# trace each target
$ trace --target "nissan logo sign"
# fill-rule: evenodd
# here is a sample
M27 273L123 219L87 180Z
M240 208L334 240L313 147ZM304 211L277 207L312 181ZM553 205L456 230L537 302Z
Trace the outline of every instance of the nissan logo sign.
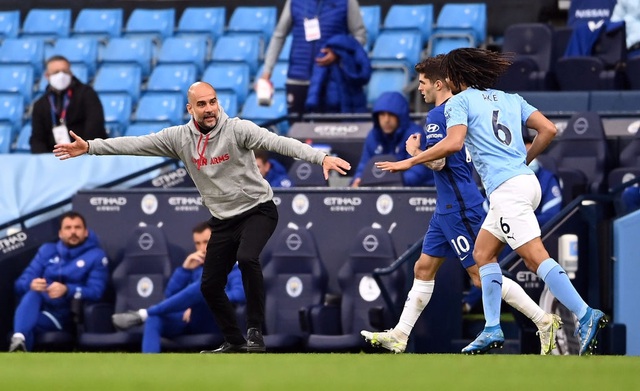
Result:
M297 178L301 180L305 180L309 178L310 177L312 172L312 168L310 164L305 162L298 166L296 170L296 174Z
M364 249L368 252L372 252L376 250L378 248L379 244L378 240L376 236L372 234L366 236L363 240L362 244Z
M286 242L287 247L292 251L296 251L301 247L302 243L302 241L300 237L297 233L292 233L287 237Z
M581 117L576 120L573 126L573 128L576 134L581 135L585 133L588 129L589 127L589 123L587 119L583 117Z
M145 251L149 250L153 245L154 244L154 240L152 235L148 233L144 233L138 238L138 243L141 249Z

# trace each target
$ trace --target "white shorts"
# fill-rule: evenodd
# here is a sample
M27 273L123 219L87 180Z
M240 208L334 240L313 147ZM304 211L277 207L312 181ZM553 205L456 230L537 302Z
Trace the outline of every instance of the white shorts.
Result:
M536 175L520 175L509 179L492 192L489 199L490 209L481 228L488 231L501 241L509 245L512 249L516 249L522 245L541 235L540 227L534 212L541 200L541 188Z

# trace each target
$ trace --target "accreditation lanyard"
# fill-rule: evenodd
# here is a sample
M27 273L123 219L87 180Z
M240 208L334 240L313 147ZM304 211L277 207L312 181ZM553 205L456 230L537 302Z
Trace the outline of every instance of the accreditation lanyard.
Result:
M304 24L305 40L308 42L316 41L321 38L321 34L319 22L319 15L321 8L322 4L322 0L320 0L318 3L315 15L312 18L308 18L309 10L308 3L306 3L305 12Z
M63 97L63 106L60 114L60 118L59 122L61 124L65 124L66 115L68 106L72 95L72 90L68 89L66 94ZM52 122L53 126L55 126L59 123L56 121L56 108L55 101L53 97L53 94L49 94L48 97L50 104L51 108L51 112Z

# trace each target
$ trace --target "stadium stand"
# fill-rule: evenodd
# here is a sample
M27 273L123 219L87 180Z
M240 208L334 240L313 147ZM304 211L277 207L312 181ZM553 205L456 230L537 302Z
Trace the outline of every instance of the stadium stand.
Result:
M364 25L367 32L367 40L366 47L367 51L370 51L376 39L379 34L381 22L381 5L361 5L360 10Z
M416 30L420 32L421 38L421 48L430 40L433 29L433 4L415 5L406 5L394 4L387 11L381 31L403 31Z
M186 7L180 17L174 35L177 36L194 36L192 35L202 36L213 42L223 35L226 21L226 7Z
M0 11L0 40L7 38L16 38L18 35L20 27L20 10L13 10L11 11Z
M152 39L156 44L160 44L163 40L173 35L175 26L175 8L151 9L135 8L127 20L123 33L128 37L147 37Z
M105 9L92 9L89 8L81 10L75 20L71 34L74 37L90 37L105 41L111 38L120 37L122 33L123 25L123 9L119 8Z
M71 9L31 9L27 14L22 26L20 37L25 37L37 38L50 41L60 38L64 38L69 36L71 27Z

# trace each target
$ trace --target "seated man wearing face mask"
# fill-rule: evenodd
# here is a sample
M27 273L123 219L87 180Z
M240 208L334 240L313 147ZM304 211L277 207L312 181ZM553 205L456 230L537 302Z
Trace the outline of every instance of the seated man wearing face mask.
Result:
M91 86L84 84L74 77L71 71L69 62L64 56L55 55L47 60L45 76L49 82L45 93L34 104L32 114L32 133L30 144L32 153L51 153L55 144L70 142L68 130L72 130L81 137L89 139L107 137L105 125L103 108L97 94Z

